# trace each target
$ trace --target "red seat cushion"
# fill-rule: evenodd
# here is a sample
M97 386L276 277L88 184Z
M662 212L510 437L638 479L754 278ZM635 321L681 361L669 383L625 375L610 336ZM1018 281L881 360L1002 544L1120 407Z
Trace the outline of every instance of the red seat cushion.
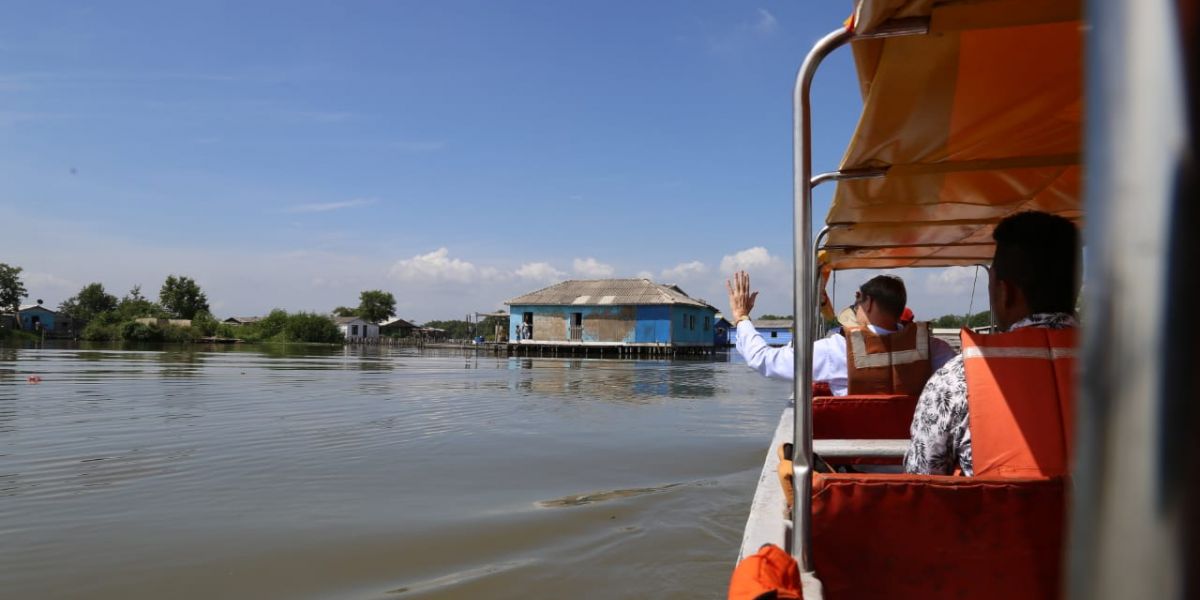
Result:
M930 476L848 474L816 474L813 482L812 556L828 600L879 598L894 600L938 598L969 598L981 600L1043 599L1060 597L1064 512L1063 479L1013 479Z
M911 424L917 401L915 397L903 395L852 395L846 396L817 397L813 399L813 433L815 439L908 439Z

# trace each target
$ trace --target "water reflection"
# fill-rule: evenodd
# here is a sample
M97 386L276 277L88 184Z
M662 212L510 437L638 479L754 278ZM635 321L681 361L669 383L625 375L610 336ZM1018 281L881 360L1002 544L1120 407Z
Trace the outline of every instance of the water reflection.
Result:
M713 397L716 387L712 365L705 362L676 362L659 360L509 358L509 369L522 371L523 375L515 382L514 389L539 394L578 397L607 401L644 403L667 398L698 398Z

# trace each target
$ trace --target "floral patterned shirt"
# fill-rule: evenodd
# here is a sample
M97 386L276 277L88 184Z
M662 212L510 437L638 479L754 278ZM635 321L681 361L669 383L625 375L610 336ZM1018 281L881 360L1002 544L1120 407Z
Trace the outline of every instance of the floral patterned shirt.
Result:
M904 457L905 471L909 473L942 475L951 474L957 465L966 476L973 476L972 446L968 418L967 386L963 359L961 353L936 371L927 382L918 401L910 429L910 446ZM1029 316L1013 325L1009 331L1025 327L1037 327L1060 329L1078 326L1075 317L1067 313L1038 313Z

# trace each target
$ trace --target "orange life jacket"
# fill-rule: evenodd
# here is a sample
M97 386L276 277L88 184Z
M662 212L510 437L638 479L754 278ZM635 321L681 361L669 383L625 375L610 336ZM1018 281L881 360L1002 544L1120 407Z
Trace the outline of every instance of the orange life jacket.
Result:
M1022 477L1047 477L1068 474L1072 441L1075 363L1077 332L1075 328L1055 330L1043 328L1027 327L1007 333L987 335L964 330L961 335L965 370L974 474Z
M742 560L736 567L732 575L728 595L728 600L786 599L803 600L803 595L798 565L794 559L779 547L772 544L766 544L757 553Z
M919 395L932 372L930 356L930 333L926 322L917 322L903 328L898 332L887 335L876 334L867 327L851 327L844 330L847 346L848 394L853 395L886 394Z

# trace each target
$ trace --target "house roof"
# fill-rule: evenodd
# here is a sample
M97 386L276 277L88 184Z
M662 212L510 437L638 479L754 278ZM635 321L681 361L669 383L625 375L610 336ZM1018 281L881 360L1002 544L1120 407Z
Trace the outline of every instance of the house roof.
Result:
M793 327L795 321L788 319L770 319L766 320L753 320L752 323L756 329L789 329Z
M598 279L596 280L569 280L511 299L505 303L509 305L684 305L713 308L704 301L690 297L680 287L673 285L657 284L647 279Z
M416 326L412 322L396 317L380 323L380 327L390 327L413 328Z
M334 317L334 322L339 325L344 325L348 324L361 323L365 324L368 322L363 319L359 317L350 316L348 317Z
M25 305L20 305L19 310L21 312L29 310L37 309L41 309L47 312L53 313L57 314L53 310L41 304L29 304Z
M263 317L230 317L226 319L225 318L224 322L233 322L245 324L254 323L261 321Z

